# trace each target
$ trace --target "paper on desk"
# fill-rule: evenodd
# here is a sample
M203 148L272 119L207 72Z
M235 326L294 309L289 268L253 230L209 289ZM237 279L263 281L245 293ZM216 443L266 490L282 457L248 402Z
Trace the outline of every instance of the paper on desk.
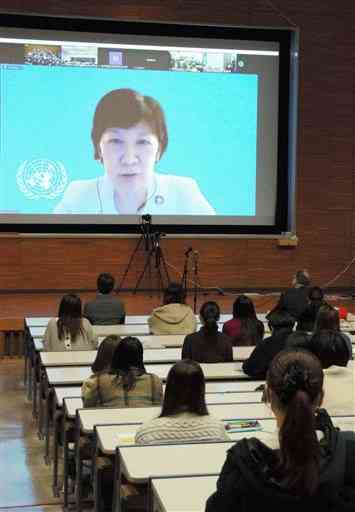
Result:
M136 432L126 432L122 433L118 433L117 435L117 438L118 444L123 445L130 445L135 444L135 436Z

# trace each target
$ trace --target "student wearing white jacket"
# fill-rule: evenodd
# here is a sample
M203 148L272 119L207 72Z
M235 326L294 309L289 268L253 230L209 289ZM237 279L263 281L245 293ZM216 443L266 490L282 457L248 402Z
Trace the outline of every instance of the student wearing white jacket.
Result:
M92 137L96 159L102 163L105 171L105 175L95 179L73 181L67 188L62 199L54 209L54 213L63 214L120 214L141 215L147 213L157 215L214 215L215 211L203 195L195 179L164 174L155 174L155 165L161 158L167 146L168 136L163 110L155 99L140 94L130 89L116 89L105 95L98 103L93 120Z

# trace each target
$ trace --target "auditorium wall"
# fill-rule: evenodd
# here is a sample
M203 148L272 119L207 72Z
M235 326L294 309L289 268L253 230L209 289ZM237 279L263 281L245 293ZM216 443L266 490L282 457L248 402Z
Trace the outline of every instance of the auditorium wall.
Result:
M175 269L181 270L184 250L191 245L200 252L200 279L202 285L235 288L275 288L288 286L293 269L308 268L317 283L324 285L345 268L355 255L353 236L355 230L353 169L354 165L354 64L355 60L354 11L351 2L295 0L272 1L266 0L149 0L124 1L110 0L52 0L0 1L0 12L31 13L72 16L105 17L120 19L210 23L260 26L297 26L300 30L300 77L297 200L297 233L300 244L294 248L280 248L274 239L165 239L162 243L172 277L176 277ZM111 271L116 277L121 277L136 242L133 238L93 237L68 238L62 237L40 238L9 233L0 237L0 290L53 290L94 288L97 272L104 270ZM339 287L352 287L354 283L354 272L351 266L333 285ZM139 255L125 285L132 286L144 264L143 255Z

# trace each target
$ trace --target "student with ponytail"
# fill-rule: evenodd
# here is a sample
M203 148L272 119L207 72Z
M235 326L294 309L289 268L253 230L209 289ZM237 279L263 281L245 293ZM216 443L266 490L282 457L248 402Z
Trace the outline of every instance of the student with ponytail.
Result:
M226 335L218 331L218 321L220 317L220 310L218 304L211 301L203 304L200 310L200 317L202 325L201 329L197 332L186 336L182 348L182 359L190 359L202 363L208 363L227 362L233 360L232 340Z
M301 350L287 350L279 353L272 362L268 371L266 393L267 399L276 418L277 428L275 439L269 441L267 445L255 438L244 439L236 443L229 451L217 484L217 490L207 501L206 512L230 512L238 510L245 512L254 512L269 505L273 512L295 512L320 510L330 512L349 512L355 510L355 434L351 432L341 432L334 427L330 418L324 409L319 409L323 399L323 371L319 360L309 352Z

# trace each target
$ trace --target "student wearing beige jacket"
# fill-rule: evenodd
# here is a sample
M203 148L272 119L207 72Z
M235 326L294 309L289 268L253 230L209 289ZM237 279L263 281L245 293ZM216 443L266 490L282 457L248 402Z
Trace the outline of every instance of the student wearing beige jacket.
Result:
M154 309L148 320L151 333L156 335L167 334L189 334L195 332L197 324L196 318L191 307L185 304L185 293L182 286L177 283L170 283L164 294L164 304Z

